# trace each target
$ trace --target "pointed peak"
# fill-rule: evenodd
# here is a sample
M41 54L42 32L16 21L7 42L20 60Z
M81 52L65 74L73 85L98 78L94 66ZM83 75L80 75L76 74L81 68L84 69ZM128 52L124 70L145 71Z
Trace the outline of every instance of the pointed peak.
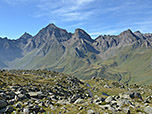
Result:
M131 29L126 30L129 32L132 32Z
M83 29L77 28L76 30L75 28L75 32L74 35L79 38L87 40L91 42L95 41L90 37L88 33L86 33Z
M141 34L141 32L140 31L136 31L133 33L137 34Z
M48 25L42 29L41 30L54 31L54 30L57 31L61 30L66 31L66 30L56 26L56 25L52 23Z
M128 29L128 30L121 32L120 35L128 34L132 34L134 33L130 30L132 29Z
M19 38L19 40L24 39L24 40L27 39L34 37L33 36L26 32Z
M134 31L137 33L142 33L139 31Z
M81 32L82 33L86 33L83 29L79 28L77 28L76 30L75 28L75 33Z
M32 37L32 35L26 32L19 38L28 38Z
M87 34L83 29L79 28L78 28L76 30L75 28L75 33L73 34Z
M75 28L75 33L73 33L81 36L82 35L88 35L89 37L88 33L86 33L83 29L79 28L78 28L76 30Z
M127 29L129 30L123 31L126 33L133 33L131 29Z
M53 23L50 23L47 27L51 27L56 28L58 27Z
M26 32L21 36L32 36L32 35Z

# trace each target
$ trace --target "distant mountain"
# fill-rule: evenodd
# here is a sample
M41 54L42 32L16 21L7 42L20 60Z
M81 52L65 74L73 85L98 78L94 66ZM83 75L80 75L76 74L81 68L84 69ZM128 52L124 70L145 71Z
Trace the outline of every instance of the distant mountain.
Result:
M1 69L5 68L10 69L44 69L53 70L66 73L71 74L83 79L88 79L92 77L92 76L99 77L116 80L127 83L149 83L152 79L151 74L152 76L151 56L152 58L152 34L148 33L144 34L139 31L133 32L129 29L123 32L118 35L103 35L105 36L99 35L96 39L92 39L88 33L81 29L76 29L74 33L70 33L65 30L58 27L53 24L49 24L48 26L42 29L34 36L27 33L24 33L21 37L16 40L10 40L6 38L0 38L0 67Z

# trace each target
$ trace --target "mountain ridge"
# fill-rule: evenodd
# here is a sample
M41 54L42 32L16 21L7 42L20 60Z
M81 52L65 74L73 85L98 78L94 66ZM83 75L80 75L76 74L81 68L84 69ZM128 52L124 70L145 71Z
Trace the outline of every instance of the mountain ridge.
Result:
M152 33L144 33L144 34L139 31L133 32L129 29L120 33L119 35L99 35L96 39L92 39L90 35L86 32L80 28L76 29L74 33L67 32L65 29L62 29L53 24L49 24L49 25L43 28L34 36L30 35L31 34L25 32L19 39L15 40L10 40L6 38L4 39L0 39L1 48L0 49L0 68L3 69L45 69L58 71L73 75L83 79L88 79L94 76L96 77L100 77L108 79L120 80L126 82L130 76L129 77L129 73L133 75L130 82L135 82L144 83L148 81L143 82L139 82L144 78L141 78L141 80L136 80L137 76L135 71L139 69L143 72L139 76L144 77L144 73L149 79L150 77L151 71L147 73L144 69L148 71L151 69L148 66L151 60L150 59L152 55ZM130 64L135 61L135 66ZM145 64L141 64L141 61L144 61ZM128 68L132 65L133 69Z

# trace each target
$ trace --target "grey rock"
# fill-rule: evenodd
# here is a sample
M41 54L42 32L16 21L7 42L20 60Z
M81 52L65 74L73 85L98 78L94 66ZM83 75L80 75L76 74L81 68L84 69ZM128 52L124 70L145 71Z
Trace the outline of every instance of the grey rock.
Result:
M84 108L80 106L78 109L81 110Z
M29 93L30 97L39 98L37 97L42 95L42 92L29 92L28 95Z
M120 99L116 101L117 105L119 105L119 107L121 107L125 105L132 105L132 104L129 100L125 99Z
M7 106L5 112L10 113L14 111L15 109L11 106Z
M56 110L57 108L52 105L50 105L51 110Z
M105 88L112 88L108 85L104 85Z
M95 111L93 110L89 110L88 109L87 114L95 114Z
M66 100L61 100L56 103L58 103L62 105L71 104Z
M130 114L130 108L129 107L125 107L122 109L124 113Z
M149 114L152 114L152 107L148 106L144 108L144 111Z
M7 104L4 100L0 100L0 109L1 109L7 106Z
M11 99L13 100L9 100L8 103L9 105L13 105L15 103L15 99Z
M17 108L21 108L22 107L22 103L18 102L20 103L18 103L14 106Z
M107 103L108 103L114 100L115 99L111 96L110 96L106 98L105 101Z
M18 96L18 100L21 101L27 99L26 95L24 94L19 94Z
M84 103L84 100L79 98L80 99L78 99L73 103L76 104L80 104Z
M24 108L23 111L24 114L29 114L30 112L28 108Z
M130 99L137 98L138 98L142 100L142 97L140 93L133 91L127 91L129 92L119 94L120 98L124 98L128 99L132 98Z
M109 104L105 105L101 105L100 107L104 109L110 109L111 107L111 105Z
M2 108L4 109L0 109L0 114L1 114L5 113L6 109L7 108Z

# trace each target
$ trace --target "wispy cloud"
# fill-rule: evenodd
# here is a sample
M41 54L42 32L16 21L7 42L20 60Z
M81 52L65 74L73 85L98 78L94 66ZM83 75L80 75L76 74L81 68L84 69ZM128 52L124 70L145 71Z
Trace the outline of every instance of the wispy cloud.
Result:
M118 30L116 29L114 30L106 30L99 32L95 32L89 34L92 36L96 36L94 37L101 35L109 35L118 34L119 30L118 28Z
M43 0L38 6L39 11L37 12L35 16L37 17L41 17L46 16L51 18L55 18L60 19L64 21L71 21L78 20L82 20L86 19L93 14L93 11L89 11L85 9L89 8L91 3L95 1L96 0L75 0L75 2L72 1L74 0L61 0L60 2L58 1L52 0L54 1L47 0Z
M10 5L14 5L22 3L29 2L29 0L1 0L4 2Z
M143 22L139 22L133 23L136 25L145 25L152 24L152 21L145 21Z

